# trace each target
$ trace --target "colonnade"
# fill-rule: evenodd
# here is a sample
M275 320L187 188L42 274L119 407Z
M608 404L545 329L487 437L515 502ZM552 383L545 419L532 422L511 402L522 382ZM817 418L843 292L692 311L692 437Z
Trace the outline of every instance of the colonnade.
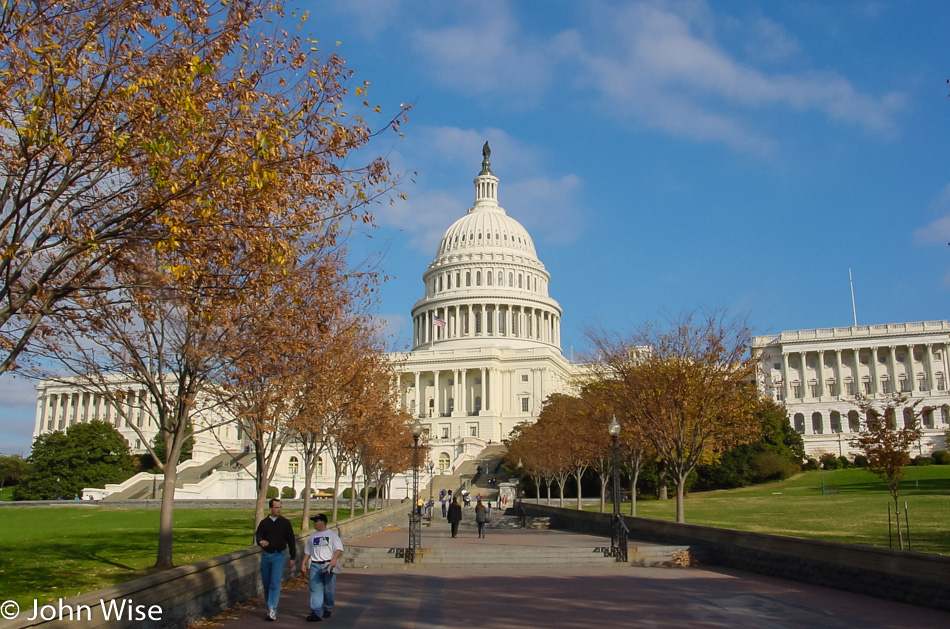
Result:
M560 347L560 314L545 308L499 302L486 304L466 304L438 307L417 313L414 318L414 347L442 340L487 337L528 339Z
M401 379L403 405L415 416L421 418L454 417L466 417L484 415L537 415L540 403L548 393L545 381L546 367L515 368L483 367L454 368L405 371Z
M138 427L143 427L148 423L152 423L151 417L146 413L144 408L149 397L144 389L131 390L125 391L124 423L122 419L123 415L107 397L101 394L78 390L66 391L60 393L42 392L38 397L34 434L58 430L65 430L71 425L98 420L113 424L118 428L121 424L129 428L133 420Z
M782 351L782 369L781 398L788 401L834 400L859 393L873 396L901 392L917 397L946 394L948 369L946 343L922 343L878 345L866 347L794 350Z

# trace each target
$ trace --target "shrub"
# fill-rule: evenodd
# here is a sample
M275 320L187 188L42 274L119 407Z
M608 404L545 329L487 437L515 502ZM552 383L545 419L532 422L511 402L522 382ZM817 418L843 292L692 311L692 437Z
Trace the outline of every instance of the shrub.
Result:
M860 468L867 468L868 464L868 460L866 456L862 454L857 454L854 458L854 466Z
M796 466L790 461L779 453L774 451L765 451L756 454L754 458L755 482L763 482L771 480L784 480L791 476L796 470Z
M929 466L934 464L933 458L925 456L919 455L913 458L913 465L918 466Z
M296 497L296 491L291 487L284 486L279 494L282 499L292 499Z
M842 455L837 458L840 464L840 469L847 469L853 465L847 457Z
M268 499L275 498L279 498L279 490L273 486L269 486L267 490L266 496Z
M802 471L813 471L819 469L819 465L817 460L813 458L808 458L806 462L802 466Z
M841 468L841 463L838 458L834 454L826 453L821 455L819 463L821 467L826 470L835 470Z
M946 465L950 464L950 454L945 450L935 450L931 455L932 458L935 464L940 465Z

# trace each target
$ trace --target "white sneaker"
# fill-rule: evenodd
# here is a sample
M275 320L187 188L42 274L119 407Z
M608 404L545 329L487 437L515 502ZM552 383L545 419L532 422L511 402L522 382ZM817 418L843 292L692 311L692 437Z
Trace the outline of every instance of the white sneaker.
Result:
M269 609L268 612L267 619L271 621L275 621L277 617L277 613L275 609Z

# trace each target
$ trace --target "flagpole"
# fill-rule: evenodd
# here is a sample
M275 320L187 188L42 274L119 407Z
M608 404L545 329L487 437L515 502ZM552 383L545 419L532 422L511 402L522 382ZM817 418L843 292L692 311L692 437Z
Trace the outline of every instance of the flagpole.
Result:
M856 306L854 292L852 271L849 266L849 281L850 285L852 306L853 312L854 325L856 328L858 324L856 312Z

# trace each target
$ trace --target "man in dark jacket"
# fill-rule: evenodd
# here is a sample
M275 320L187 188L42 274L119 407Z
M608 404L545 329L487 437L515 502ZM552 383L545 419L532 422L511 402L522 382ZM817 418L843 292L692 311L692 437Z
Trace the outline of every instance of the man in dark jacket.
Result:
M454 539L457 535L459 524L462 518L462 510L461 505L459 505L456 497L453 497L452 502L448 509L447 519L451 526L451 533Z
M276 621L277 606L280 594L285 559L288 549L290 558L290 569L293 574L296 552L296 543L291 522L281 515L281 501L274 497L269 503L271 513L260 522L256 530L256 543L263 548L260 567L262 582L268 608L268 620Z

